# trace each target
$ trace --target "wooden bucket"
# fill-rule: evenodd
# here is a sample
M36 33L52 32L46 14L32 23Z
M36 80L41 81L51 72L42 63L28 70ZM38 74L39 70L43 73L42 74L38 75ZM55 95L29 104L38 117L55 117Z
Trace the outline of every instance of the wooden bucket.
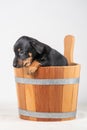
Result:
M40 67L38 71L33 75L29 75L26 73L26 69L25 67L21 68L14 68L15 70L15 77L17 89L18 101L19 112L20 118L29 120L40 121L55 121L70 120L75 118L76 116L77 104L78 90L80 71L80 65L75 63L73 63L73 53L74 41L74 37L69 35L70 36L66 36L64 40L64 54L67 58L69 63L69 66L60 66L44 67Z

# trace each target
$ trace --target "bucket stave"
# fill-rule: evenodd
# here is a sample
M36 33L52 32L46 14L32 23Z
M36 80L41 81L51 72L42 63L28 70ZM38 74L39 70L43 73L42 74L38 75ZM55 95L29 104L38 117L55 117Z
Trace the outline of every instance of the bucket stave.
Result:
M71 112L76 112L77 98L78 93L78 89L80 70L80 65L72 65L74 66L62 67L40 67L36 74L34 75L27 75L26 72L26 68L17 69L16 67L15 71L16 81L17 85L17 89L19 105L19 109L22 110L26 110L30 112L32 112L32 117L24 116L24 114L20 117L24 119L37 120L61 120L68 119L66 118L68 114L64 118L64 119L59 118L57 119L57 116L55 119L54 117L50 119L46 117L47 118L34 118L33 116L33 112L49 112L51 116L51 113L56 113ZM23 79L33 79L32 83L30 84ZM50 82L52 79L53 81L56 79L56 82ZM69 119L76 118L72 116L73 117L68 118ZM34 80L36 82L36 86L34 82ZM17 78L19 78L20 79L18 81ZM21 82L20 78L22 78L22 80ZM41 82L42 79L42 84ZM45 83L47 82L48 84ZM48 82L49 79L49 83ZM51 84L53 83L53 85ZM76 113L72 113L74 114ZM63 118L63 116L61 117ZM55 76L55 79L54 78ZM58 81L60 82L57 82ZM22 111L21 112L22 114ZM46 113L45 114L46 116Z

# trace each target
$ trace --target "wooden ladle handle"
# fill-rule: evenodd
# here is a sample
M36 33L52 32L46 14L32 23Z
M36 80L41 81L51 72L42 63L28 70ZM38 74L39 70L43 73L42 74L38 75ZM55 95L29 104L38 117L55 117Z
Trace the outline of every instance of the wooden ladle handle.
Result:
M67 58L68 62L69 65L73 63L73 58L74 44L75 40L74 36L70 35L67 35L64 39L64 56Z

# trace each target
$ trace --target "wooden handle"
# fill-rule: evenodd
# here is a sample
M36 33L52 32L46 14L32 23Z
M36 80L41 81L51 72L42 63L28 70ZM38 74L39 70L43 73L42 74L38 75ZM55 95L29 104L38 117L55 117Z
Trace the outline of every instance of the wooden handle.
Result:
M64 56L67 58L69 66L71 63L73 63L73 58L74 44L75 40L74 36L70 35L67 35L64 39Z

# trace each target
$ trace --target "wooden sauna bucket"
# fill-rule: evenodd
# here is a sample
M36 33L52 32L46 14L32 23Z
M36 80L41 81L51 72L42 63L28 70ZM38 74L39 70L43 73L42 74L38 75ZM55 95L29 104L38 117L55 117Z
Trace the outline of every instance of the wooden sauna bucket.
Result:
M80 65L75 63L71 63L72 57L73 59L72 54L74 52L69 49L71 54L67 56L67 54L65 50L64 54L68 57L69 66L58 66L44 67L40 67L37 72L33 75L28 75L26 72L26 68L15 68L15 76L17 89L18 101L19 112L20 118L29 120L40 121L55 121L70 120L75 118L76 116L77 105L78 89L80 73ZM71 36L67 36L65 39L65 46L70 42L71 42L69 46L73 45L73 37ZM72 48L74 46L70 47ZM67 46L66 49L64 49L67 50Z

